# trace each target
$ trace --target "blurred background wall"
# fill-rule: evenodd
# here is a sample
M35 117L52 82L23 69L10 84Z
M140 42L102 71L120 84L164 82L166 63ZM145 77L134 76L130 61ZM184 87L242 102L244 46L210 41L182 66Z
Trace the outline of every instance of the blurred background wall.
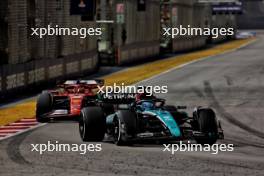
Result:
M72 0L0 0L0 94L4 95L10 92L15 92L29 88L41 87L46 84L54 83L60 79L64 79L79 78L92 72L97 70L101 65L108 64L116 65L139 61L144 62L148 59L158 58L165 51L171 53L188 51L206 46L208 43L219 42L229 39L224 35L215 40L210 37L202 36L179 36L174 39L168 38L164 38L162 28L165 27L179 27L179 25L195 27L219 27L232 27L236 28L236 14L228 13L212 13L212 9L210 4L200 3L196 0L82 0L78 1ZM69 28L83 28L100 27L104 30L102 36L96 37L92 36L82 39L78 36L45 36L41 39L37 36L31 36L32 31L31 28L42 27L47 27L48 25ZM79 8L79 3L86 3L90 8L88 14L74 14L72 10L73 4Z
M84 74L90 73L98 68L97 43L97 37L89 37L82 39L78 36L46 36L41 39L37 36L31 36L32 31L31 28L53 26L57 25L60 27L75 27L79 28L84 27L88 28L98 26L94 20L88 21L81 21L81 16L75 15L70 15L70 0L1 0L0 3L0 85L0 91L5 92L16 91L26 87L32 87L41 85L43 83L54 82L58 79L66 79Z
M243 11L244 11L240 18L238 18L238 28L241 29L264 29L264 1L262 0L241 0L243 4Z

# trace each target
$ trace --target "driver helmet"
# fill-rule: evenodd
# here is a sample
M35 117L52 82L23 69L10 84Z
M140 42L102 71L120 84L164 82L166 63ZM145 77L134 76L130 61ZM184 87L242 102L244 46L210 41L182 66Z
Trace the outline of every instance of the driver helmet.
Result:
M143 102L141 106L146 110L149 110L154 108L154 104L151 102Z

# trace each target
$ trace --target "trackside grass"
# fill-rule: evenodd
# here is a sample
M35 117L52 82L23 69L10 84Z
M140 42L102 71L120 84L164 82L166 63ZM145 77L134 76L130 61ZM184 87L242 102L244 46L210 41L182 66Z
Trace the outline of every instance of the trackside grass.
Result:
M220 54L240 47L251 42L256 39L253 38L251 39L237 40L222 44L216 46L212 48L193 52L170 58L156 61L142 65L132 67L109 75L102 77L105 81L107 85L111 85L115 83L119 84L124 83L127 85L135 83L151 77L159 74L168 70L186 63L201 59L207 57ZM35 104L36 104L35 100L30 100L32 101L27 101L12 107L4 108L0 109L0 126L8 124L19 120L25 118L31 118L35 116Z

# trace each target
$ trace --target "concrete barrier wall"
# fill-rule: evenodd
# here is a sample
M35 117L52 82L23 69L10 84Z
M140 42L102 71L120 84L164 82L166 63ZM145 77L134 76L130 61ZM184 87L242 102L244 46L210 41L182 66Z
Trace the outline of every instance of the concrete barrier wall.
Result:
M173 52L175 52L186 51L195 49L203 47L206 45L206 37L196 36L191 36L187 37L180 37L176 39L173 40Z
M50 0L4 0L0 4L1 13L0 14L0 35L1 39L0 50L0 54L3 52L7 53L6 64L19 64L34 60L46 58L56 58L95 50L97 47L97 37L89 37L82 39L78 36L45 36L41 38L31 35L32 31L31 28L47 28L49 24L52 27L58 26L64 28L71 28L73 27L80 28L84 27L88 28L97 26L96 21L91 21L87 22L81 21L81 16L77 15L70 15L70 0L62 0L58 1ZM4 41L7 35L8 41ZM8 25L1 25L6 23Z
M181 25L186 28L188 24L192 27L201 28L209 27L210 28L234 28L236 31L236 16L232 14L218 14L212 15L212 10L210 5L208 4L197 3L197 1L191 0L182 1L180 0L171 0L170 2L166 3L167 7L171 9L171 27L179 28L180 24ZM228 39L235 37L235 35L230 37L231 36L220 36L217 38L211 38L211 36L190 36L187 35L183 36L176 36L172 41L171 51L174 52L188 51L189 50L200 48L206 45L208 41L215 43L221 42Z
M236 19L236 15L230 14L217 14L212 16L211 27L214 28L234 28L236 33L237 26ZM233 36L219 36L218 38L212 39L212 42L215 43L221 42L226 40L231 39L235 37L235 35Z
M4 95L10 93L17 92L21 90L26 90L27 87L33 88L43 84L47 84L55 81L59 79L69 79L78 76L85 75L94 71L98 68L98 64L97 51L95 50L89 52L66 56L68 57L53 59L41 59L32 61L27 63L21 64L6 65L0 66L0 94Z
M159 51L160 23L160 5L159 0L146 0L146 11L138 11L137 6L137 1L133 0L126 0L125 3L125 28L127 35L126 43L122 43L122 30L119 25L117 28L117 33L118 57L118 62L119 64L131 62L153 57L159 55Z
M211 13L209 6L206 6L202 4L198 4L194 2L196 1L190 0L183 1L177 0L173 0L170 5L172 16L172 27L177 27L178 29L181 24L183 27L187 27L189 25L192 27L197 27L201 28L206 27L206 24L209 23L210 19ZM177 52L190 50L200 48L206 45L206 40L208 39L204 36L190 36L187 35L183 36L178 36L172 40L172 52Z
M117 57L121 58L120 62L119 63L121 64L126 63L139 61L147 58L151 58L157 56L159 53L159 43L158 41L156 42L145 42L135 43L121 47L120 51L119 52L119 56Z
M5 94L30 87L31 89L40 84L48 84L59 79L70 78L74 76L78 77L85 73L88 73L98 68L97 37L89 37L82 39L78 36L46 36L42 39L36 36L31 36L31 28L42 27L46 27L49 25L69 28L74 27L81 28L83 27L88 28L97 26L96 21L81 21L81 16L74 15L70 15L70 0L62 0L58 1L54 0L3 0L0 4L0 24L6 23L6 26L0 25L0 57L8 56L4 59L8 61L0 64L0 94ZM4 36L9 40L6 43Z

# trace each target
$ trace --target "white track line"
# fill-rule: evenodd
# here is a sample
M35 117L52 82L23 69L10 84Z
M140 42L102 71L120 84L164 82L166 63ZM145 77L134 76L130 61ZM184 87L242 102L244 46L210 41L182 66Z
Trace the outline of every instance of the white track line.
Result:
M38 124L40 123L36 122L36 119L32 118L30 119L22 119L16 122L8 124L4 126L0 126L0 141L6 139L20 134L34 129L44 125L46 124Z

